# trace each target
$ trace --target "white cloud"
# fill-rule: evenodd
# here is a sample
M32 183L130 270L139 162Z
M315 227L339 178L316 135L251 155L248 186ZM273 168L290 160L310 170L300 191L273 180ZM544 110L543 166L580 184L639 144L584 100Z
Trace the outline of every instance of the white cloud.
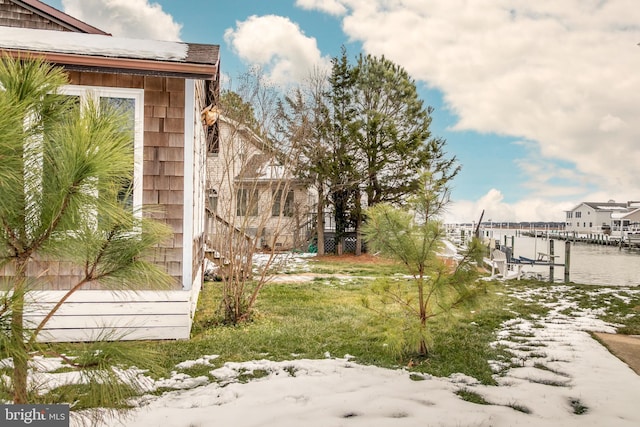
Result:
M612 132L616 131L620 129L626 125L624 121L618 117L612 116L611 114L607 114L601 119L598 129L604 132Z
M173 41L179 41L182 25L175 22L171 15L163 11L161 6L156 3L151 3L147 0L61 0L65 13L75 17L115 36L131 38Z
M565 182L566 188L583 187L591 192L614 193L619 189L625 192L626 198L637 198L640 191L637 169L640 162L640 126L637 126L640 101L640 11L635 0L586 1L582 0L541 0L533 2L525 0L470 1L464 0L339 0L348 9L343 18L343 30L353 40L360 41L368 53L385 56L401 65L415 78L442 91L446 104L460 119L454 128L523 138L536 144L542 159L555 159L576 170L572 182ZM541 178L532 174L532 181ZM521 208L512 205L514 212Z
M446 223L466 223L474 221L478 221L483 210L485 211L484 221L491 219L495 222L500 222L548 221L561 222L565 220L564 212L574 207L577 203L570 201L557 202L541 197L532 197L513 203L505 202L503 193L496 189L491 189L476 201L466 200L454 201L450 204L444 217Z
M345 14L347 12L347 8L338 0L296 0L295 5L304 9L311 10L317 10L325 12L336 16Z
M286 85L293 82L299 82L308 77L314 67L328 67L329 59L322 56L315 39L305 35L299 26L285 17L272 15L258 16L253 15L244 21L236 23L236 28L225 30L225 40L241 59L253 65L258 65L266 69L271 80L276 83Z

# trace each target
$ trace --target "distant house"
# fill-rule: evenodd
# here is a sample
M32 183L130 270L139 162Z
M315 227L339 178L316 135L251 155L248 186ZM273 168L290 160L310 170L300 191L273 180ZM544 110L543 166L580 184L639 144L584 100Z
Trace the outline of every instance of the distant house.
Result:
M301 222L307 219L310 203L310 195L304 184L295 178L287 162L286 156L273 150L266 141L246 126L220 114L216 123L218 136L217 143L209 153L207 164L208 171L207 186L208 202L207 241L210 249L224 256L231 256L231 235L252 245L252 250L272 249L280 251L293 249L300 246L306 237L301 234Z
M636 233L640 232L640 203L636 202L628 202L629 207L625 211L615 212L611 215L612 219L611 226L613 236L625 236L628 232Z
M583 233L596 233L601 232L612 227L612 215L616 215L629 212L629 203L618 203L611 201L606 202L584 202L578 205L571 210L566 211L566 219L565 230L570 232Z
M207 128L201 123L200 112L216 98L219 76L219 46L211 45L126 39L114 37L36 0L0 0L0 49L3 54L19 57L40 57L66 69L70 82L63 92L76 97L98 97L128 104L134 126L134 158L133 203L135 207L154 206L155 216L173 229L172 237L155 251L154 262L162 266L174 281L173 290L162 292L143 290L136 292L102 290L97 282L85 290L77 291L53 318L44 332L44 339L52 341L74 341L91 340L109 330L125 339L173 339L188 338L199 292L203 281L207 142ZM60 297L78 277L77 270L62 261L40 261L29 272L41 278L45 285L34 298L46 306ZM0 268L0 276L9 276L12 272ZM39 314L35 312L29 320L37 321Z

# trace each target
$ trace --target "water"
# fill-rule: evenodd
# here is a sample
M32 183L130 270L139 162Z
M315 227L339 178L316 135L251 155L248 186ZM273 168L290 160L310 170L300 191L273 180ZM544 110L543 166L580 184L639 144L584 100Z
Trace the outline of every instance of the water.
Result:
M583 243L571 243L570 264L570 281L577 283L586 284L616 286L640 286L640 251L636 249L630 250L625 248L621 250L614 246L606 246ZM527 237L514 237L514 257L523 256L528 258L537 259L538 252L549 253L549 243L547 239ZM511 246L511 236L516 236L516 230L508 229L485 230L493 234L493 238L504 244L504 236L507 235L507 245ZM523 272L541 275L546 281L549 276L549 266L523 266ZM554 240L554 254L560 256L556 259L556 263L565 264L565 240ZM554 267L554 281L564 281L564 267Z

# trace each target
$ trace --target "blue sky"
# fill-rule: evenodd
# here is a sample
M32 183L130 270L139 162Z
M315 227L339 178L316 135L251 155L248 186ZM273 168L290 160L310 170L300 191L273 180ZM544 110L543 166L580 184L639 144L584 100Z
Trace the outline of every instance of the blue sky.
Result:
M640 45L640 10L636 0L497 0L240 0L232 1L208 0L47 0L43 2L120 37L174 40L221 45L222 73L232 79L252 65L261 65L274 80L290 82L302 79L314 65L324 64L345 45L352 58L361 51L388 58L403 66L415 80L425 104L434 106L432 133L447 140L447 151L458 158L463 170L453 183L452 203L446 220L470 222L477 219L482 211L495 221L564 220L564 211L583 201L640 200Z

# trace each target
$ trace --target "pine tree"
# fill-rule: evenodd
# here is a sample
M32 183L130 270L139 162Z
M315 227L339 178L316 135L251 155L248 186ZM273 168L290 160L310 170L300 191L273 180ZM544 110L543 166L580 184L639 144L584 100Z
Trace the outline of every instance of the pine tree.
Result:
M328 182L329 190L329 196L334 208L335 230L335 239L337 247L337 253L341 256L343 249L343 239L346 230L351 223L351 209L356 191L361 179L358 173L357 165L356 138L357 124L356 119L357 111L354 107L353 91L357 80L357 72L349 65L346 49L342 48L341 56L332 59L332 72L329 79L330 89L329 95L330 101L330 109L328 113L327 140L330 151L329 174Z
M145 260L145 254L168 235L166 227L134 213L122 195L133 179L133 146L122 111L92 103L80 106L72 98L59 94L59 88L67 82L65 71L38 60L18 60L5 57L0 61L0 201L0 266L13 273L4 277L0 321L10 327L0 331L0 357L12 357L13 365L10 386L14 403L24 404L30 401L27 384L28 363L37 347L36 338L46 323L72 293L91 283L99 283L104 287L166 286L170 279L161 269ZM24 328L25 298L35 286L48 286L39 275L28 274L29 269L38 268L38 261L44 258L71 261L83 271L83 275L35 328Z
M428 163L430 154L427 145L432 137L430 129L432 109L425 107L417 92L416 84L404 69L384 57L380 58L361 54L354 68L357 75L354 91L354 99L358 124L357 143L364 176L363 189L369 207L381 202L399 203L408 195L417 190L420 177L420 170Z

